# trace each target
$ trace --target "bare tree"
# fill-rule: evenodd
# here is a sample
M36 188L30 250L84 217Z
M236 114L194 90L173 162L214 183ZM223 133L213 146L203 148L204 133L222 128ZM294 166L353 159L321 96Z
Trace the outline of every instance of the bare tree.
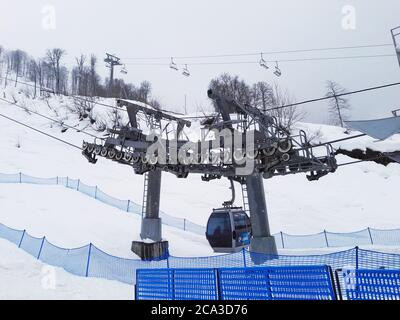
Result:
M339 125L344 129L344 122L347 118L346 112L351 108L349 103L347 99L342 96L337 96L347 91L337 83L333 81L327 81L326 89L327 87L326 97L332 98L329 101L329 110L331 117L331 123L334 125Z
M274 93L273 89L268 83L264 82L259 82L255 84L254 84L252 88L252 105L258 108L264 112L265 114L267 110L273 103L274 101Z
M62 57L67 53L62 49L58 48L53 48L55 49L48 50L46 55L49 63L52 68L53 71L56 84L55 89L56 94L60 94L61 86L61 61Z
M279 108L285 105L293 104L295 101L294 97L289 93L287 89L282 89L276 82L272 87L273 100L272 101L271 108L276 108L269 112L271 116L274 116L278 121L279 125L289 131L290 131L295 123L304 119L307 113L296 106L281 108Z

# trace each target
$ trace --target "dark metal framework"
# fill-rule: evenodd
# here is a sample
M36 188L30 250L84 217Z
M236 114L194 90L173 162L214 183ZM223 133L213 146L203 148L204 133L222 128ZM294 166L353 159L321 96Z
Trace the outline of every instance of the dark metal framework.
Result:
M117 108L126 107L130 123L124 126L110 129L108 138L100 143L83 142L83 155L92 163L96 163L98 155L134 168L136 174L146 174L150 188L146 191L141 235L142 239L151 239L156 242L161 242L161 223L158 212L160 194L161 172L171 172L179 178L185 178L194 173L201 174L203 182L225 177L232 181L239 182L247 192L246 204L249 208L253 232L251 243L252 250L256 252L276 254L276 247L274 239L270 234L263 182L261 178L268 179L274 176L302 173L308 173L308 181L316 180L336 170L337 164L332 146L328 142L312 146L304 131L300 131L297 135L293 135L274 117L252 106L239 104L235 100L223 97L209 90L208 95L214 102L216 113L202 121L202 141L192 142L184 135L184 127L191 127L191 122L146 105L123 100L117 100ZM232 141L232 137L241 137L239 145ZM140 119L145 120L146 128L140 128ZM251 171L243 170L250 161ZM154 144L159 147L156 152L151 151ZM157 206L151 204L152 199L156 199ZM210 132L214 133L213 137L206 139ZM230 138L224 134L231 134Z

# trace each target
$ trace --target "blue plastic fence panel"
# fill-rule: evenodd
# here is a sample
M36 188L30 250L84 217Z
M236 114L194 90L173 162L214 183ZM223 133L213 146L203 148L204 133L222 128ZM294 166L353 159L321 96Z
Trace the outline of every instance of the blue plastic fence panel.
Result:
M172 269L138 269L136 273L136 288L135 292L136 300L173 300L172 287Z
M283 267L219 269L219 279L221 300L335 300L336 298L332 277L332 273L330 267L326 266L297 266L293 267Z
M136 300L218 300L217 270L213 269L141 269L137 271L136 296Z
M345 291L348 300L400 300L400 270L375 270L359 269L354 271L354 277L348 276L347 278Z
M0 238L5 239L17 245L19 245L19 244L24 233L24 231L20 230L16 230L8 227L2 224L0 224Z

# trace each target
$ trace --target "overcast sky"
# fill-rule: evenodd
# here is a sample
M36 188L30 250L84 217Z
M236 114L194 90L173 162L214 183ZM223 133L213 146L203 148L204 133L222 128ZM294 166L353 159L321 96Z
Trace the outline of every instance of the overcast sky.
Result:
M153 85L154 96L171 109L183 111L185 93L189 110L195 110L197 105L207 105L206 90L210 80L224 72L238 75L251 84L258 81L277 82L289 90L298 101L325 95L325 80L333 80L350 90L400 81L400 69L395 56L365 59L289 62L279 63L283 73L281 78L275 77L271 71L264 70L256 64L200 65L189 65L200 62L256 62L261 58L254 56L196 59L175 59L180 65L188 63L192 75L188 78L168 67L169 60L134 60L128 58L171 57L263 52L372 44L388 44L392 42L390 29L400 25L400 0L364 0L352 1L330 0L241 0L148 0L144 1L128 0L105 1L101 0L0 0L0 44L9 49L22 49L37 57L44 55L47 48L62 47L67 51L66 64L72 64L76 55L94 53L100 58L99 73L103 76L107 76L107 70L102 62L106 51L121 57L127 65L128 75L120 75L127 81L137 83L148 79ZM352 96L352 119L365 119L389 116L389 111L400 107L400 86L362 95ZM395 54L392 46L370 49L361 49L264 55L266 60L274 60L383 54ZM315 122L326 122L328 117L326 103L322 102L307 106L308 120ZM134 63L155 63L158 65L134 65ZM54 29L53 24L53 7L55 12Z

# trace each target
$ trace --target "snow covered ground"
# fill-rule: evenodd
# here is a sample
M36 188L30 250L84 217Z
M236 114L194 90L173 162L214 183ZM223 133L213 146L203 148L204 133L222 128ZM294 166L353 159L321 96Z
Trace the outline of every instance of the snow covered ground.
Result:
M325 229L334 232L349 232L370 227L384 229L400 228L400 216L398 212L398 191L400 184L400 164L391 164L387 167L370 162L339 168L337 172L315 182L308 182L303 174L276 178L264 181L272 233L282 231L293 234L317 233ZM91 242L105 251L118 256L134 257L130 250L130 242L139 236L140 221L137 216L122 213L117 209L107 206L74 191L55 186L18 185L0 185L0 222L13 228L26 229L31 235L39 237L45 235L51 242L62 247L77 247ZM132 169L101 158L96 165L89 164L79 151L0 117L0 145L2 152L0 156L0 173L23 173L39 177L67 176L80 179L90 185L98 185L104 192L121 199L130 199L141 204L143 177L134 174ZM222 180L206 183L201 181L200 176L194 175L180 181L174 175L163 174L161 209L168 214L205 225L212 208L221 206L222 202L230 198L229 182ZM65 279L65 289L54 295L35 286L42 265L32 260L26 268L22 266L26 253L20 259L15 250L9 250L6 244L0 243L0 257L8 257L0 261L0 268L10 273L0 272L0 277L7 275L6 285L11 288L10 294L0 286L0 297L25 297L38 293L40 297L67 298L74 297L72 291L86 297L92 297L89 282L84 279L70 280L60 269L61 279ZM79 122L77 116L67 113L67 107L72 102L67 98L51 98L48 105L44 101L28 99L10 87L5 90L6 99L12 100L12 95L22 104L48 116L64 120L67 124L78 127L97 135L102 135L88 128L88 121ZM83 139L91 141L94 139L70 129L62 134L60 126L9 104L0 101L0 113L14 118L80 146ZM164 236L169 240L172 254L179 256L199 256L212 254L205 238L166 226ZM398 135L385 142L376 142L368 137L336 144L335 147L354 148L371 148L383 151L400 150L400 139ZM323 125L298 124L309 133L322 132L321 142L346 137L340 128ZM18 295L14 289L12 270L22 287L23 279L33 285ZM105 115L107 111L104 107L95 106L95 114ZM339 163L355 160L344 156L337 156ZM93 285L113 285L93 279ZM194 125L188 135L195 135L198 126ZM125 296L124 285L117 288ZM116 293L106 289L110 295ZM33 276L29 273L31 264Z
M61 269L45 265L7 241L0 239L0 299L5 299L34 300L41 299L52 300L57 299L70 300L116 300L132 300L134 297L134 287L118 282L92 278L85 278L74 276Z

